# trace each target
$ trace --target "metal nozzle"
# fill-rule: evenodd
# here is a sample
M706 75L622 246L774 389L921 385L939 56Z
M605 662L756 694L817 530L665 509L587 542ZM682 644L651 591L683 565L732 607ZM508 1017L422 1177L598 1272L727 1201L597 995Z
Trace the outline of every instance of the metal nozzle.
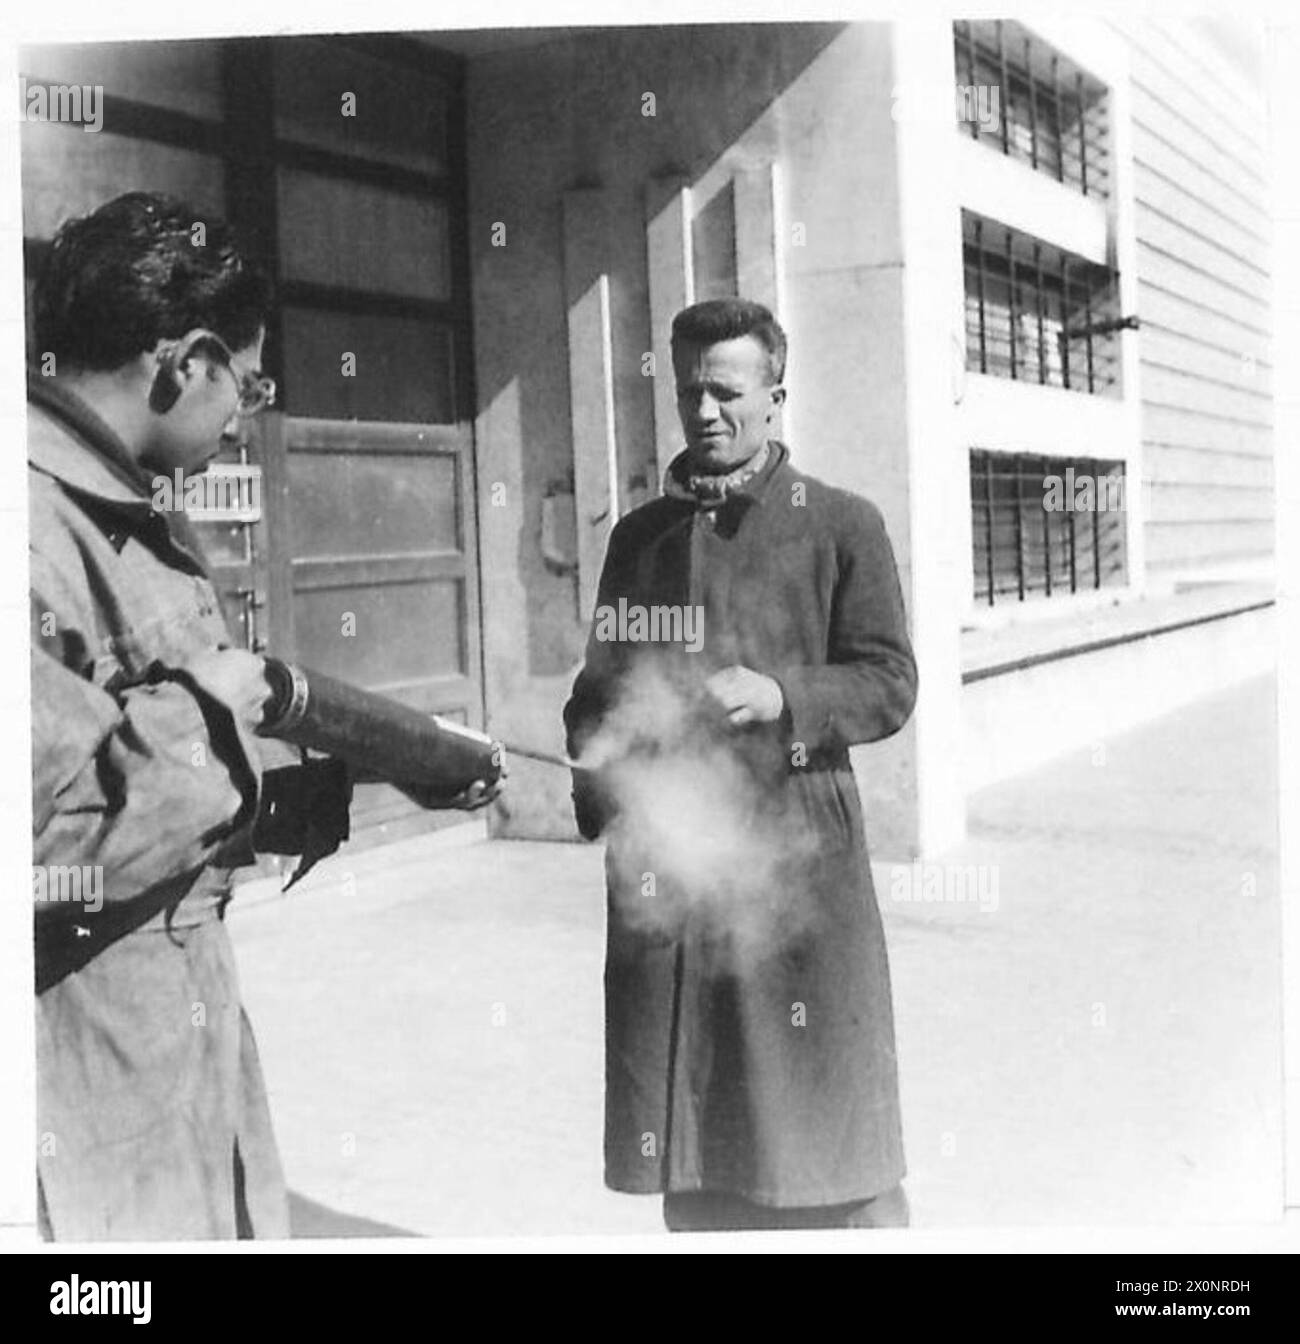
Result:
M501 744L507 754L534 760L565 769L583 771L590 769L567 757L516 744L503 740Z

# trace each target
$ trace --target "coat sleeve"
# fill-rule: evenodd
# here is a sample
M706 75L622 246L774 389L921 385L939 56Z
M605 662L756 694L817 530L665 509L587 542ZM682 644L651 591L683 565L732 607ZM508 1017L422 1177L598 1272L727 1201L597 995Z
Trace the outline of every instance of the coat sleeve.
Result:
M910 716L916 700L917 670L908 635L904 605L893 552L880 511L866 500L852 499L837 527L837 570L825 665L788 666L776 675L785 696L789 740L805 744L810 754L883 739L898 731Z
M573 760L580 757L601 725L606 714L616 700L623 671L622 646L617 642L596 639L594 613L593 626L588 638L583 663L563 711L567 753ZM572 792L575 817L580 834L587 839L597 839L612 817L612 801L595 771L574 771ZM623 561L626 554L625 525L620 521L611 533L598 586L596 607L615 603L623 587Z
M146 681L109 692L69 667L86 643L76 628L59 624L58 605L34 589L32 651L33 860L36 865L101 866L104 902L130 901L163 882L222 859L233 865L251 860L251 850L237 836L251 824L257 805L261 769L254 745L231 712L184 668L154 667Z

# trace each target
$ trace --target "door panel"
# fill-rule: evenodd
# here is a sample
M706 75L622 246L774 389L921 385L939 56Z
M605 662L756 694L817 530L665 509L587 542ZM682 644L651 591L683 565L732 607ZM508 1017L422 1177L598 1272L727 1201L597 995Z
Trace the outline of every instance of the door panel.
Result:
M464 648L459 629L463 604L459 579L417 579L348 583L338 573L314 574L315 566L296 565L296 627L298 656L312 665L332 667L343 678L410 699L410 692L429 683L464 677ZM438 686L437 699L447 699L445 684ZM331 572L346 567L330 565Z
M283 360L293 413L317 418L412 421L439 424L451 424L455 419L453 333L441 322L401 316L338 312L290 304L282 310ZM354 356L348 365L343 364L346 354Z
M281 168L277 174L278 206L283 277L291 281L305 281L349 289L438 300L450 297L447 208L443 201L297 169Z
M415 70L331 39L303 37L273 44L273 75L276 98L274 131L278 139L432 174L445 174L449 161L446 83L428 70ZM345 94L354 94L354 115L345 115Z
M361 448L363 430L358 429L355 451L316 451L298 446L288 463L289 487L295 501L295 549L298 559L330 557L360 535L372 543L380 530L385 553L394 556L461 550L460 513L457 501L458 460L454 452L438 453L385 451L383 438L377 451ZM402 488L395 492L393 482L400 479Z

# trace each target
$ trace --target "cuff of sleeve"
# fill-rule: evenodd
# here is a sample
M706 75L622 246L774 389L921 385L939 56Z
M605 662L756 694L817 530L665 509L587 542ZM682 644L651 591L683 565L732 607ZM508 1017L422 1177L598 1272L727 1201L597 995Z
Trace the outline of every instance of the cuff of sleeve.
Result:
M815 684L812 674L816 669L790 668L777 675L776 679L782 690L785 703L782 721L788 732L788 741L791 746L802 744L809 755L840 743L832 709Z

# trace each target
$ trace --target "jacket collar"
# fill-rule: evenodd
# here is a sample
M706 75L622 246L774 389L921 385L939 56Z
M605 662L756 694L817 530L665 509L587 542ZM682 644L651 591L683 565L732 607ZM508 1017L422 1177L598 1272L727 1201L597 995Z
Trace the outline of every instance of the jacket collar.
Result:
M785 466L789 458L789 450L783 442L776 440L768 440L769 458L763 469L738 489L735 493L753 503L761 505L777 473Z
M28 462L33 468L55 479L68 490L85 499L106 504L131 519L134 530L155 536L154 545L169 543L197 574L208 574L201 543L183 509L159 514L153 509L153 481L131 457L120 437L81 397L28 370L28 399L35 411L28 416Z
M28 401L41 413L29 417L28 460L33 467L75 491L136 511L151 512L152 489L150 479L131 457L119 436L81 397L28 370Z

